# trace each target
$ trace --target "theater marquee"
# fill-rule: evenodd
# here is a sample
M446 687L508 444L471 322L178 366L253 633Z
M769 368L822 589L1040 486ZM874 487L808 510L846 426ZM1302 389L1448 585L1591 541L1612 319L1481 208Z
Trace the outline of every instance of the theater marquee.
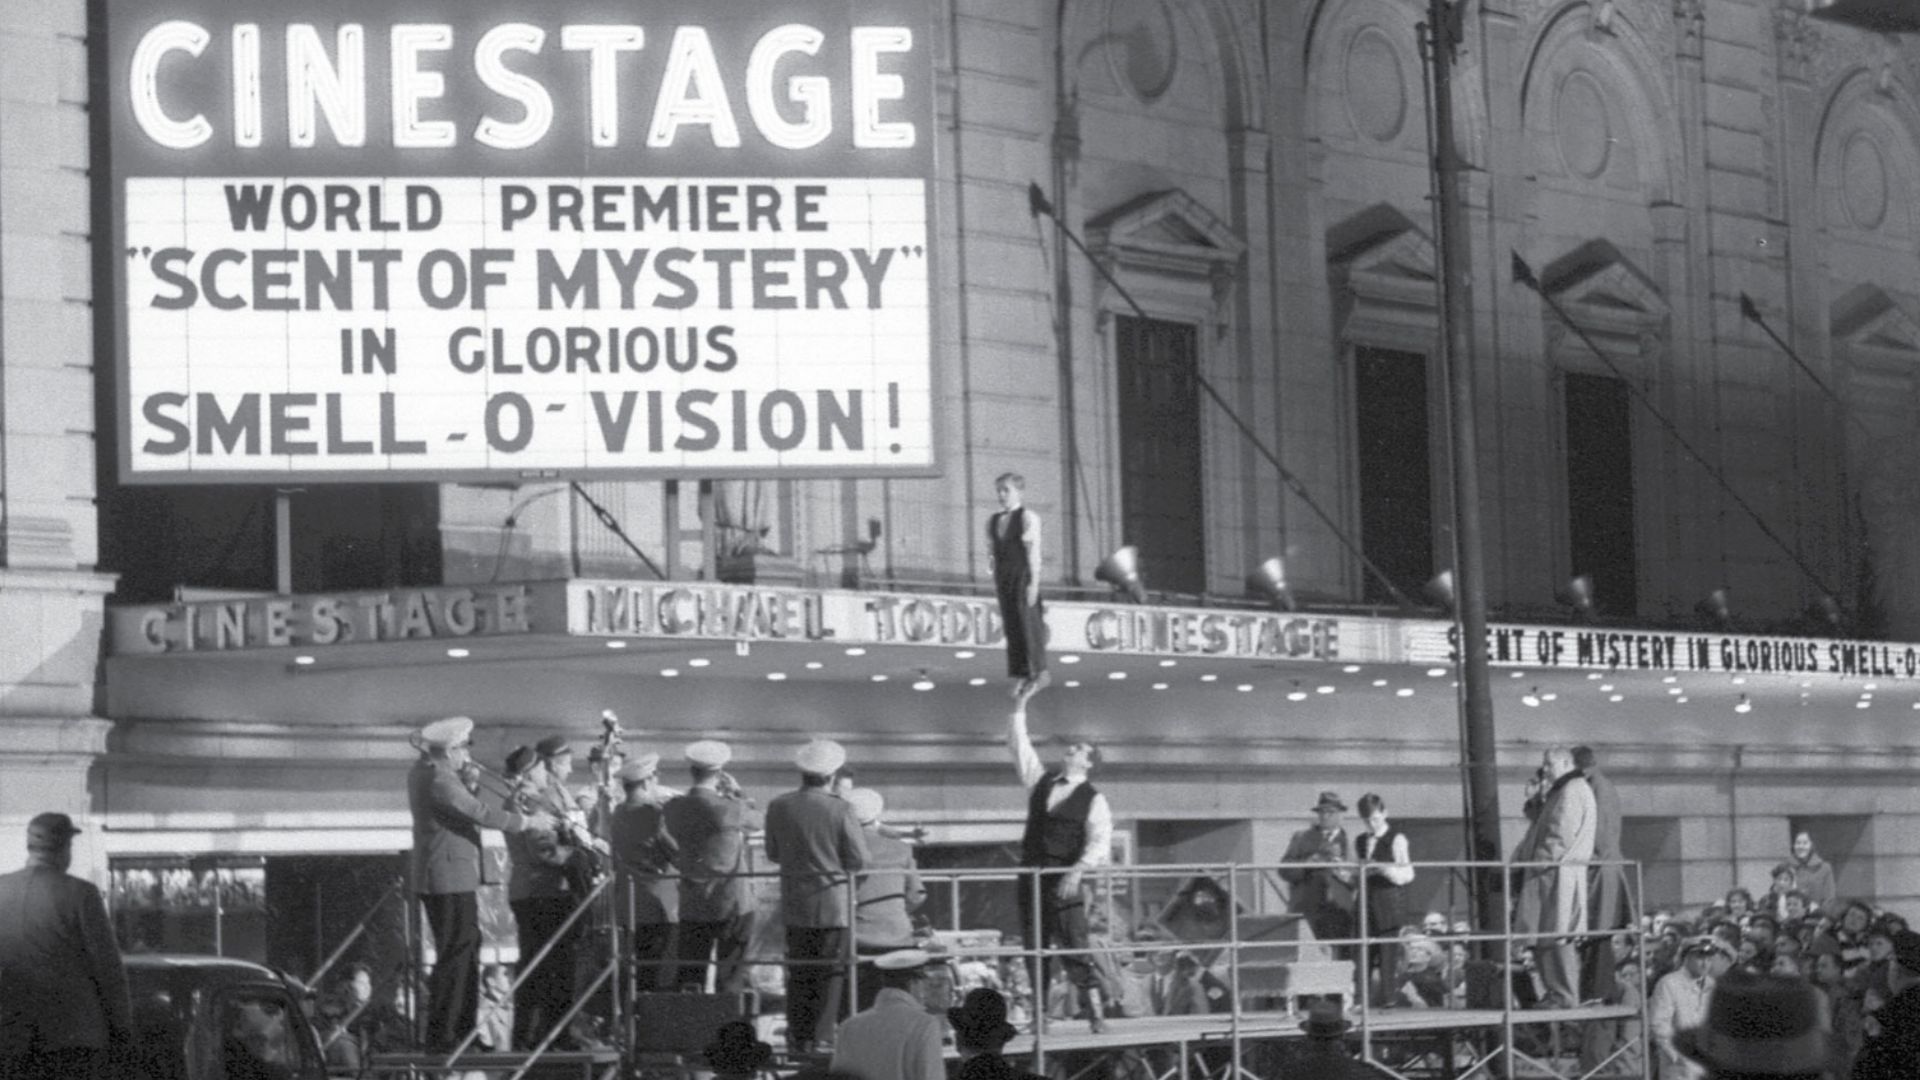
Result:
M354 0L321 6L284 0L173 4L108 0L105 45L114 237L122 477L135 482L469 478L534 475L928 474L935 468L928 217L934 140L929 0L801 0L772 4L669 0L637 6L580 0L524 6Z

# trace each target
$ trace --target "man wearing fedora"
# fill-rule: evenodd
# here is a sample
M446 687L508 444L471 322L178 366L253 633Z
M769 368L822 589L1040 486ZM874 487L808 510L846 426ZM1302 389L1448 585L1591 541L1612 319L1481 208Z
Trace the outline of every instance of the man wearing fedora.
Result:
M724 770L732 755L727 743L706 738L688 745L684 751L692 782L689 791L668 801L663 812L665 826L675 843L679 886L678 986L704 988L710 963L715 969L715 991L734 994L747 988L749 974L743 962L752 937L755 906L747 865L747 834L764 826L764 816Z
M1891 934L1892 951L1886 975L1887 985L1893 996L1871 1015L1878 1032L1866 1040L1853 1068L1852 1080L1892 1080L1920 1075L1920 932L1902 929Z
M490 827L512 836L533 829L552 829L555 819L548 813L489 808L460 779L469 762L473 721L466 717L450 717L425 725L414 738L421 755L410 774L408 792L413 831L410 877L428 918L437 955L429 980L426 1034L428 1049L451 1050L475 1025L478 1006L478 978L481 941L476 893L480 884L497 884L497 876L483 856L480 829Z
M961 1005L947 1009L948 1021L954 1033L956 1047L962 1059L954 1080L1040 1080L1039 1076L1015 1068L1003 1055L1004 1046L1018 1033L1007 1018L1007 1001L1000 992L988 987L978 987L967 992Z
M813 740L801 749L794 759L801 775L800 788L775 798L767 808L764 844L767 858L781 868L781 907L786 936L788 1041L794 1053L812 1054L817 1048L822 1020L830 1027L837 1016L844 985L853 899L850 875L868 865L869 855L853 806L831 794L831 780L847 759L843 746L830 740Z
M830 1068L855 1080L945 1080L941 1019L929 1012L917 993L931 957L919 948L890 951L874 959L881 985L872 1007L849 1018L841 1027Z
M1708 1080L1743 1080L1764 1077L1770 1080L1828 1080L1833 1057L1830 1033L1820 992L1802 978L1733 972L1715 985L1702 1025L1677 1033L1675 1046L1684 1057L1702 1068L1698 1075ZM1909 1057L1896 1075L1912 1078L1917 1062Z
M668 960L679 909L677 885L673 877L676 844L666 828L663 810L669 794L658 782L658 754L647 752L628 759L618 774L624 798L611 814L609 832L616 873L616 909L631 938L636 964L635 990L645 992L673 989L677 982L676 966Z
M0 877L0 1076L12 1080L86 1080L106 1074L108 1051L131 1038L131 1013L127 977L102 896L92 882L70 875L72 837L80 832L67 814L49 812L34 816L27 826L27 865Z
M1316 824L1294 833L1282 858L1281 876L1290 886L1288 910L1304 917L1317 940L1342 940L1354 937L1353 902L1356 882L1352 844L1341 822L1347 807L1334 791L1321 791L1312 810ZM1335 948L1335 955L1344 959L1352 956L1352 946L1342 945Z
M1394 1075L1353 1057L1345 1044L1345 1036L1350 1027L1336 1002L1321 1000L1310 1005L1307 1018L1299 1025L1307 1037L1304 1049L1292 1059L1287 1070L1281 1074L1286 1080L1381 1080Z
M1021 843L1021 865L1030 871L1018 880L1017 905L1025 947L1085 950L1090 942L1084 874L1110 861L1113 815L1107 799L1090 781L1090 771L1102 761L1099 747L1084 739L1067 740L1056 767L1043 767L1028 735L1026 705L1041 684L1029 681L1021 687L1009 719L1008 742L1018 777L1028 792L1028 811ZM1106 1029L1104 996L1087 953L1060 956L1060 964L1085 1001L1091 1028L1096 1034ZM1031 973L1036 989L1049 986L1049 963ZM1032 909L1036 892L1041 905L1038 914Z
M773 1055L771 1045L757 1039L754 1026L749 1020L734 1020L722 1024L716 1031L712 1042L705 1047L703 1054L708 1064L713 1070L713 1080L757 1080L772 1063Z

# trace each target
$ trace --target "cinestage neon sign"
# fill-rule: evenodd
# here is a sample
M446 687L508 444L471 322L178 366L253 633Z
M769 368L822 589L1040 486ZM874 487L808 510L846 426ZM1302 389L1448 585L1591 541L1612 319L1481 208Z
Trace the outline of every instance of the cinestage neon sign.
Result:
M790 57L817 57L827 36L817 27L791 22L761 34L731 89L705 26L677 26L671 33L665 66L652 91L645 145L651 149L672 149L683 127L703 128L715 147L739 148L743 141L732 100L743 97L753 127L767 143L785 150L803 150L823 144L834 132L834 81L823 73L778 76ZM468 134L480 145L503 150L532 150L548 137L557 119L554 95L542 81L514 69L508 58L541 54L550 47L548 31L530 23L501 23L483 30L466 52L459 52L455 26L443 23L405 23L390 26L386 43L389 122L383 131L390 146L406 150L457 147L463 135L454 121L428 118L432 102L447 96L446 76L428 61L440 53L468 62L481 87L515 105L521 115L511 120L487 112ZM262 53L268 47L261 23L233 23L226 45L230 71L230 137L235 148L263 146L266 110L274 103L285 109L284 145L293 150L319 146L322 118L337 146L368 146L368 28L362 23L340 24L330 45L313 23L288 23L277 43L284 57L283 79L268 85ZM195 21L168 20L145 32L133 52L130 75L132 115L148 138L164 148L191 151L216 137L208 115L168 102L162 73L171 59L208 60L214 34ZM920 139L914 122L882 119L886 106L905 97L905 81L882 64L887 55L912 52L915 37L909 27L861 25L848 29L851 146L861 150L908 149ZM593 146L621 146L623 95L620 59L648 47L646 26L566 23L559 28L557 49L578 59Z

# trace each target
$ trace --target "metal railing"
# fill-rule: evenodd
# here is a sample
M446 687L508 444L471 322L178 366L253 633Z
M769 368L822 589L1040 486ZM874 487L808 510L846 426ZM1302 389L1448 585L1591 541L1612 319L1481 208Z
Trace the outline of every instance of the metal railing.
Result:
M1050 1057L1098 1050L1098 1040L1061 1032L1049 1014L1050 971L1070 960L1097 966L1123 951L1160 969L1183 953L1208 956L1199 969L1222 985L1226 1000L1203 1025L1159 1038L1152 1032L1124 1034L1110 1041L1112 1052L1178 1045L1165 1077L1259 1077L1244 1065L1249 1045L1299 1037L1297 999L1287 980L1297 964L1323 957L1335 963L1355 959L1348 993L1361 1057L1399 1076L1404 1063L1384 1052L1410 1032L1447 1033L1447 1067L1463 1075L1481 1069L1503 1076L1594 1077L1636 1049L1643 1064L1649 1062L1646 963L1640 964L1639 1011L1563 1005L1532 1013L1515 998L1515 975L1525 975L1523 951L1632 932L1638 950L1638 914L1644 910L1638 863L1626 863L1412 862L1415 877L1442 872L1448 912L1457 911L1471 874L1498 873L1509 887L1494 926L1434 936L1446 953L1449 996L1468 989L1452 947L1465 946L1482 974L1496 976L1502 989L1493 1005L1468 1001L1424 1011L1414 1023L1408 1009L1389 1017L1370 997L1371 960L1380 950L1404 946L1400 927L1371 932L1370 891L1360 881L1353 907L1355 934L1322 939L1307 930L1296 939L1267 938L1283 906L1282 871L1352 870L1358 883L1372 863L1212 863L1109 867L1084 871L1080 903L1107 937L1070 946L1048 940L1046 893L1068 868L996 867L916 870L929 896L943 895L946 925L929 928L952 939L1008 930L1004 917L990 927L966 925L967 901L977 889L1026 889L1030 915L1016 942L958 945L942 958L1023 970L1029 989L1031 1041L1020 1044L1044 1074ZM614 904L615 878L603 878L548 942L522 965L511 987L517 991L582 919L598 909L611 929L610 955L509 1080L521 1080L603 988L612 987L612 1034L628 1062L638 1043L630 1020L635 958ZM1586 895L1589 866L1620 875L1624 926L1541 933L1515 930L1514 899L1528 877L1565 876ZM749 952L735 961L749 968L830 965L844 971L847 1000L857 1002L867 972L857 938L860 916L859 884L868 877L902 873L900 867L850 873L796 874L775 869L744 872L764 893L786 879L806 887L844 889L846 930L839 956L809 960ZM1637 1020L1638 1036L1608 1047L1602 1060L1564 1073L1552 1025ZM1178 921L1158 940L1134 939L1130 930L1160 924L1160 910L1142 910L1159 893L1182 897L1215 915ZM1518 1031L1549 1024L1546 1052L1521 1047ZM454 1070L479 1036L470 1031L439 1068ZM1462 1069L1456 1058L1455 1037L1470 1044L1471 1058ZM1227 1050L1226 1065L1208 1064L1202 1050ZM688 958L671 955L657 962L679 965ZM675 874L660 874L652 881L677 881ZM1265 920L1249 933L1247 919ZM722 957L700 962L718 969ZM821 1015L828 1031L837 1017Z

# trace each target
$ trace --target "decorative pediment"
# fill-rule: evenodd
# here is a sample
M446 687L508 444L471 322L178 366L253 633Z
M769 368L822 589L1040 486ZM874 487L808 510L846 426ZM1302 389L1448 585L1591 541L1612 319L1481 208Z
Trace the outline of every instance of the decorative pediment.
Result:
M1390 204L1378 204L1348 218L1327 230L1328 265L1340 332L1344 338L1425 351L1437 326L1437 254L1430 236Z
M1830 332L1835 342L1845 342L1850 346L1920 354L1920 327L1901 305L1879 287L1862 283L1849 290L1837 299L1830 308Z
M1587 309L1613 317L1634 319L1647 323L1663 320L1669 315L1669 308L1657 284L1606 240L1593 240L1549 265L1541 276L1542 290L1566 307Z
M1091 249L1122 267L1211 280L1232 276L1247 246L1234 230L1184 191L1174 189L1145 194L1090 218L1086 224Z

